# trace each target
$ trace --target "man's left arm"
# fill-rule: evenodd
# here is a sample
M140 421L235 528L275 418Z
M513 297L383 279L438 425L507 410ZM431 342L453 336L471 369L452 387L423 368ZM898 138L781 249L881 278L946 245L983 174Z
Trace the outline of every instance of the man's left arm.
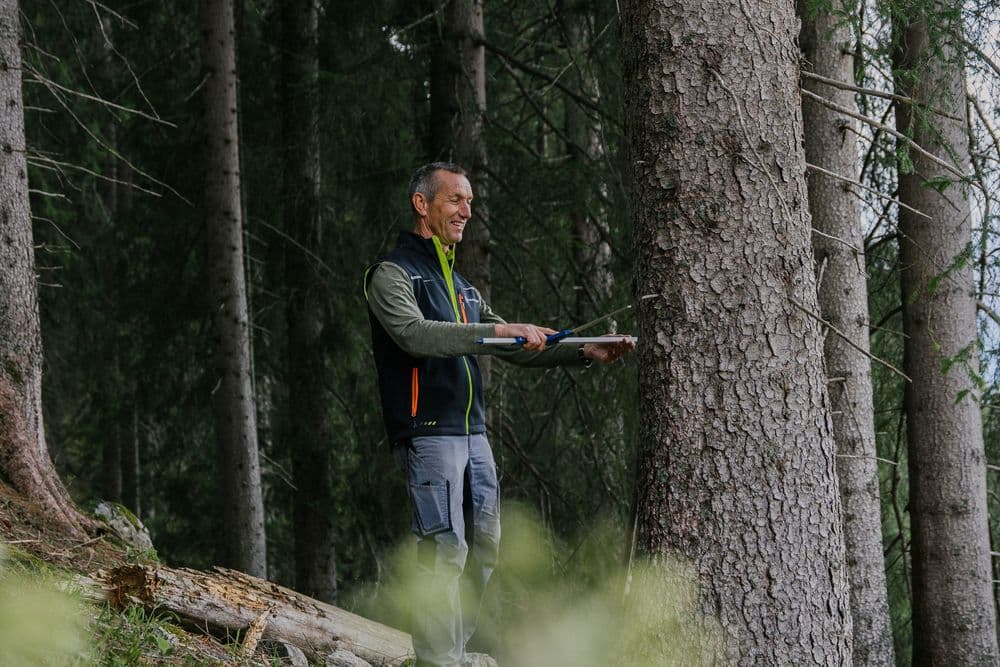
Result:
M572 365L589 366L593 360L605 364L610 364L635 347L633 342L623 342L612 345L602 345L588 344L581 346L555 343L541 351L528 351L519 346L493 346L492 355L521 366L540 367L550 367L564 365ZM505 320L495 313L479 294L480 302L480 323L505 324Z

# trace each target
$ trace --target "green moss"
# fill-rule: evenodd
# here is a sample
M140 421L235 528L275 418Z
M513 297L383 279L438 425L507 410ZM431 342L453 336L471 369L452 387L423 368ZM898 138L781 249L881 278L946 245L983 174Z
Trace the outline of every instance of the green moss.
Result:
M6 358L3 361L3 366L4 374L8 376L14 385L21 387L23 384L23 376L18 365L11 359Z

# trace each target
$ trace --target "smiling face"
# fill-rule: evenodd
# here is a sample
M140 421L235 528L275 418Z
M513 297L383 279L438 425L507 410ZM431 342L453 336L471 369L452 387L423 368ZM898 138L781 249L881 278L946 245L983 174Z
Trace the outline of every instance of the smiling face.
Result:
M437 169L433 174L436 186L433 198L429 199L421 192L417 192L412 195L412 203L417 215L416 233L425 239L436 235L444 246L449 247L461 241L465 226L471 218L471 204L473 197L471 186L467 178L463 175Z

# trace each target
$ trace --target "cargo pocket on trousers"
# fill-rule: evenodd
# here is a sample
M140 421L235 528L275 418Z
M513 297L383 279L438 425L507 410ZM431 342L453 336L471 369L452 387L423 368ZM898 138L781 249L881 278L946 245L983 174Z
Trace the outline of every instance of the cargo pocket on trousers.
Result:
M442 484L410 484L410 490L415 512L419 534L423 537L450 530L452 526L450 514L449 485L447 481Z

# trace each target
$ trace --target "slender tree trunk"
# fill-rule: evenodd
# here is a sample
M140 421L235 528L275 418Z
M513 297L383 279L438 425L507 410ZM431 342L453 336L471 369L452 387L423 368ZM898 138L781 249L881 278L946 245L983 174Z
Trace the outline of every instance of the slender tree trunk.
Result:
M121 453L122 487L122 503L138 517L142 516L140 476L140 437L138 411L138 407L133 396L128 435L123 441Z
M611 249L607 241L608 227L592 182L585 176L603 156L599 123L578 103L567 98L565 102L565 127L568 140L567 150L573 162L568 168L583 176L576 196L569 202L577 269L575 309L575 321L582 322L593 318L598 308L609 296L614 283L610 269ZM591 47L591 28L585 4L580 0L559 0L557 11L567 51L573 61L566 73L566 83L588 99L595 100L600 96L597 81L590 68L587 55Z
M437 0L437 7L442 8L443 25L432 55L431 90L431 142L434 158L454 161L468 170L476 199L473 222L467 229L460 247L458 263L460 270L481 292L488 302L491 294L491 282L488 219L488 212L485 207L487 155L483 131L486 110L485 51L481 41L484 34L483 13L483 0Z
M978 373L976 308L972 262L972 225L967 194L950 173L911 150L912 169L900 168L899 201L930 216L930 220L901 208L899 219L905 372L913 379L905 390L913 561L913 663L924 665L994 665L999 662L989 549L984 440L976 388L969 377ZM948 29L962 30L939 15L912 13L907 20L894 16L894 73L897 92L915 99L919 107L896 103L897 129L965 174L970 171L963 65L960 56L949 43L932 43L931 33L950 40ZM944 13L941 5L931 10Z
M226 565L259 577L266 576L265 529L257 442L255 397L253 387L246 285L244 267L239 161L237 81L233 0L201 0L201 52L205 83L203 89L205 148L205 207L208 242L207 250L209 289L212 304L218 381L214 397L216 433L220 448L220 472L223 490L224 553Z
M120 410L106 409L101 414L102 439L101 496L108 501L122 502L123 480L122 459L123 433ZM108 178L96 181L97 203L93 223L98 232L111 229L116 224L118 199L118 158L110 151L101 156L101 173ZM110 90L114 89L111 65L112 46L108 37L114 29L110 16L96 18L91 34L97 79ZM121 407L123 388L120 357L117 333L103 339L112 361L101 383L103 391L102 399L106 406ZM102 277L111 288L107 295L108 307L106 311L110 320L114 321L117 317L116 307L120 300L118 283L114 278L117 261L111 260L102 263ZM117 149L118 119L111 119L102 126L102 133L108 145Z
M867 284L863 229L858 198L845 183L815 170L808 177L809 208L814 229L813 246L819 284L819 304L824 319L850 339L850 344L831 330L826 331L825 357L834 433L837 446L837 470L844 513L844 530L854 636L853 664L871 666L895 664L885 576L870 361L858 349L869 351ZM808 71L849 84L853 82L853 54L844 47L852 41L851 27L837 11L820 8L806 0L799 0L798 7L802 22L800 44ZM805 96L802 100L806 161L825 170L855 179L859 164L855 121ZM802 87L850 110L856 107L853 93L803 78ZM849 7L838 6L833 9L848 11Z
M42 351L31 214L29 200L21 74L19 6L17 0L0 0L0 127L0 278L0 471L11 484L40 507L50 518L62 522L75 532L80 532L91 523L77 511L53 467L45 440L41 399Z
M740 5L714 0L680 4L662 0L622 1L626 132L635 228L635 286L638 294L661 296L639 302L640 451L637 472L637 538L639 550L653 556L674 555L689 561L697 576L702 612L717 619L722 630L703 639L704 662L787 665L849 664L851 651L849 599L832 427L829 420L811 248L798 87L797 21L792 2Z
M327 297L315 260L310 255L321 248L320 156L318 74L318 0L288 0L282 4L282 92L284 163L284 218L288 239L285 246L287 301L289 414L288 429L296 491L294 502L295 558L296 588L306 595L332 604L337 594L335 545L332 518L334 507L330 465L333 436L329 413L333 401L325 385L323 337Z

